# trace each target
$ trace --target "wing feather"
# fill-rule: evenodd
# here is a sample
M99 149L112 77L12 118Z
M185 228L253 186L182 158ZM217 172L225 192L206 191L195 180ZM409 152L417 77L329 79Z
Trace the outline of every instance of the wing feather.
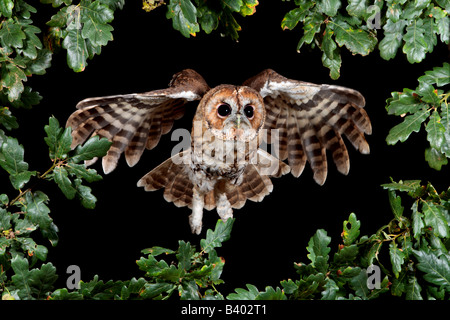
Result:
M167 89L156 90L144 93L119 95L86 99L78 103L77 110L69 118L66 124L67 127L72 127L72 133L73 139L72 148L83 143L92 135L108 138L113 144L102 162L104 172L109 173L115 169L121 154L125 152L125 157L129 166L135 165L139 160L145 148L152 149L159 143L161 136L171 131L175 120L179 119L185 114L186 102L200 100L209 89L204 79L194 70L186 69L174 75Z
M371 151L365 138L365 134L371 134L372 128L367 112L363 109L365 105L365 98L356 90L334 85L321 85L285 78L272 70L268 69L243 83L258 91L264 99L266 110L266 120L264 128L268 130L267 143L274 143L270 131L274 129L280 130L279 143L279 156L281 160L287 160L291 168L292 175L298 177L302 172L307 160L314 173L314 178L317 183L323 184L326 179L328 168L326 154L328 149L339 172L347 174L349 170L349 159L348 152L342 137L345 136L355 148L365 155Z
M300 134L298 124L297 113L296 109L288 108L289 112L288 125L287 129L288 143L288 162L291 169L292 174L296 177L300 176L303 171L306 161L306 157L303 148Z

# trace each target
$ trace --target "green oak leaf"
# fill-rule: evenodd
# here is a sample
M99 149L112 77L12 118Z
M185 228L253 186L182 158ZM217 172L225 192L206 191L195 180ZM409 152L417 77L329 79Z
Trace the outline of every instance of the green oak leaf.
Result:
M412 212L412 221L413 235L415 239L419 239L420 235L422 234L422 230L425 226L423 219L423 215L418 209L418 201L415 201L412 206L411 208Z
M223 5L229 8L233 11L238 12L240 11L241 7L243 4L243 0L223 0L221 1Z
M386 107L388 114L392 114L400 116L407 113L414 114L423 109L428 107L426 104L422 102L415 91L408 89L404 89L404 91L399 93L397 92L391 92L392 98L388 98Z
M14 188L18 190L22 188L30 179L30 178L37 173L33 171L28 171L28 164L24 160L24 150L23 146L18 143L17 139L9 137L7 137L0 147L0 165L4 170L8 172L10 176L10 180Z
M33 294L37 299L45 299L50 293L53 289L53 285L59 276L56 273L56 269L51 262L41 265L40 269L35 269L31 270L31 274L28 280L30 286Z
M303 35L299 42L297 46L297 51L299 51L303 44L304 43L311 44L314 39L315 35L319 32L322 24L324 20L324 18L320 13L316 12L311 15L308 15L305 19L304 23L303 24Z
M406 20L402 19L395 22L389 19L383 27L384 33L384 38L379 42L378 47L380 51L380 55L383 59L388 60L393 59L396 55L396 54L402 43L403 35L403 30L407 23Z
M113 21L114 17L114 12L109 6L102 3L104 1L97 1L90 2L92 1L81 1L81 15L80 19L82 23L88 23L89 21L94 23L95 25L100 24L105 24Z
M83 164L77 164L70 162L66 165L66 167L67 171L72 175L74 175L85 180L90 183L91 182L102 180L102 176L98 174L96 170L94 169L87 169L85 165Z
M331 237L327 236L327 231L320 229L316 231L314 236L309 239L307 250L310 253L306 256L311 260L313 267L319 255L320 256L326 259L328 258L328 255L331 249L329 245L331 242Z
M444 238L449 237L449 227L444 212L446 209L442 206L430 201L422 201L422 211L424 215L424 222L426 226L432 227L434 234L439 237Z
M329 74L331 78L335 80L339 78L340 74L340 69L342 62L341 56L337 49L333 52L333 57L331 58L328 57L325 52L322 55L322 61L323 65L329 69L330 73Z
M82 31L82 37L91 41L92 45L97 46L105 46L108 42L113 40L113 34L112 36L113 27L107 24L97 23L92 20L88 20L84 25Z
M40 230L44 237L48 239L54 247L58 242L58 236L57 234L58 230L57 226L53 223L53 219L49 216L50 210L46 204L47 204L49 200L47 195L40 191L33 192L27 192L25 195L25 200L23 204L22 203L23 210L26 214L28 219L33 223L39 225Z
M359 236L360 234L360 226L361 224L359 220L357 220L355 213L351 213L348 220L343 221L343 230L342 234L344 245L350 245L354 243Z
M11 102L18 100L20 98L21 94L24 90L23 82L27 81L27 77L23 69L23 67L13 62L9 62L11 63L6 63L4 69L1 71L5 73L3 73L0 81L0 88L6 88L7 92L8 100Z
M367 284L367 273L363 269L358 275L350 279L349 283L351 288L356 291L355 292L356 296L358 296L365 300L367 300L368 299L369 291Z
M237 288L235 290L236 293L232 293L227 296L228 301L229 300L255 300L259 293L258 289L254 285L248 284L246 284L247 289Z
M443 287L447 291L445 292L450 292L450 263L449 259L448 254L443 254L439 256L432 251L428 252L421 250L413 250L413 252L418 261L417 268L425 273L423 277L425 280L433 284Z
M406 300L423 300L420 291L421 293L422 289L418 282L418 281L417 277L412 274L408 275L407 275L405 288L406 296Z
M176 253L173 250L157 246L153 246L155 247L148 248L141 250L141 253L148 254L150 254L155 257L161 254L166 254L166 255Z
M49 155L51 160L59 159L63 159L67 157L67 155L71 149L72 138L71 133L71 128L60 128L58 120L54 117L49 118L49 124L44 127L45 132L47 133L47 137L44 138L44 140L49 147Z
M207 230L206 239L201 239L200 243L202 250L208 253L215 249L214 248L222 246L222 242L226 241L229 239L234 221L235 219L231 218L224 222L219 219L216 224L214 231L210 229Z
M414 19L420 16L424 8L425 8L429 5L430 1L431 0L418 0L414 1L406 1L406 3L403 9L402 16L404 18L410 20Z
M440 105L440 101L437 90L431 85L425 82L420 82L418 87L416 88L416 92L420 97L423 102L425 102L430 105L436 107Z
M164 292L166 292L174 288L174 284L163 282L159 282L157 283L147 283L144 285L144 289L140 294L140 296L144 299L149 299L154 298L159 296Z
M422 61L425 57L426 53L429 49L426 42L425 37L425 33L426 31L423 24L423 20L419 19L411 22L411 23L406 29L406 33L403 38L404 42L403 51L407 56L407 60L411 63L417 63Z
M199 16L198 21L205 32L205 33L210 34L212 31L217 29L219 25L219 21L220 17L219 13L212 9L206 5L197 8Z
M170 3L168 5L168 10L166 16L168 19L172 19L173 24L173 28L181 32L184 37L190 37L190 35L195 36L199 29L199 25L197 21L197 10L190 0L170 0Z
M29 263L27 259L19 256L21 255L17 255L11 259L11 266L14 272L14 274L11 278L16 288L19 289L18 296L23 300L32 300L32 295L31 288L29 282L31 275L29 268Z
M189 242L187 243L183 241L179 241L179 245L178 252L176 256L179 262L179 267L185 271L189 271L191 267L191 260L195 251L195 249L191 246Z
M259 1L257 0L243 0L243 4L242 4L239 12L242 16L246 17L245 16L253 15L256 11L256 7L259 3Z
M346 9L347 11L350 15L355 16L361 18L367 13L367 9L368 1L366 0L349 0Z
M16 23L13 19L9 19L3 21L1 25L0 32L0 43L3 48L10 50L10 48L23 48L23 43L27 36L22 29L22 25Z
M430 167L438 171L440 171L443 165L447 165L448 164L448 160L446 156L441 152L435 149L430 147L430 148L425 149L425 159L428 163Z
M31 60L27 63L27 67L26 71L32 74L41 75L45 74L47 69L51 66L52 54L51 50L46 49L42 49L37 52L37 55L35 59ZM22 101L24 98L22 92L21 99Z
M63 46L67 51L67 62L70 68L76 72L80 72L84 71L84 70L87 65L87 52L86 43L79 29L74 28L69 30L63 42Z
M14 7L14 3L13 0L0 0L0 14L7 18L11 18L12 16L12 11Z
M318 10L323 13L329 16L334 16L336 15L338 10L341 6L341 1L339 0L320 0L322 1L318 1L316 5Z
M418 78L419 83L426 83L430 85L434 85L435 83L438 87L442 87L450 83L450 63L446 62L445 62L442 67L434 67L432 70L426 71L424 75Z
M42 49L43 47L42 43L38 37L35 35L41 32L42 31L38 28L32 25L24 25L23 28L23 32L25 33L26 37L23 43L24 43L23 47L19 50L18 51L19 53L23 53L24 56L31 59L36 59L38 54L38 50Z
M444 137L444 141L441 147L441 151L446 154L447 157L450 157L450 111L448 103L444 100L441 105L441 114L440 112L441 120L441 124L444 126L445 130Z
M441 41L447 44L449 44L450 38L450 17L448 16L446 16L442 18L438 20L437 20L436 24L437 32L440 36Z
M54 171L53 177L55 181L61 190L68 199L72 199L74 198L76 194L76 190L73 185L70 179L69 179L67 170L63 167L57 166L59 167L54 168L53 173Z
M80 145L76 148L74 154L70 160L71 162L76 163L87 160L91 160L97 157L103 157L107 152L112 143L105 138L99 138L98 136L94 136L87 140L82 146Z
M287 298L283 290L282 290L278 287L275 289L269 286L267 286L265 291L260 292L258 296L257 295L256 300L287 300Z
M281 27L285 30L287 29L291 30L295 28L298 23L304 19L306 15L305 11L300 8L295 8L287 13L284 17L281 23Z
M413 114L405 117L403 122L393 127L390 131L386 139L386 140L389 145L395 145L398 141L403 142L408 139L408 138L412 132L419 132L422 124L429 116L430 111L425 108Z
M287 13L284 17L282 21L281 26L283 30L288 29L292 30L300 21L304 21L305 19L310 13L309 9L314 6L314 2L312 1L303 1L297 5L299 5L299 7L292 10Z
M406 256L405 252L399 249L396 244L393 240L389 245L389 251L390 259L395 277L398 278L400 273L402 269L402 266L405 260Z
M10 102L8 98L4 93L0 91L0 103L5 104L9 104L13 107L18 108L22 108L29 109L33 106L39 104L42 98L39 94L39 93L32 91L31 87L25 86L23 91L20 96L20 100L17 100Z
M443 124L441 122L441 118L438 112L434 111L431 115L428 122L425 127L427 134L427 140L429 141L431 148L435 149L436 150L441 150L441 147L444 142L445 136L445 128Z
M321 47L322 51L325 53L328 58L332 59L334 55L334 51L336 50L337 46L334 40L333 39L333 31L329 25L327 25L323 34L323 37Z
M77 192L77 194L81 201L81 203L85 208L90 209L94 209L97 201L97 198L91 193L92 189L90 187L82 185L82 181L79 177L74 180L74 186Z
M0 124L4 126L7 129L5 130L10 130L15 129L19 127L19 125L15 116L14 117L8 107L0 107Z
M335 39L339 46L344 46L354 54L359 54L364 56L368 54L373 51L377 43L377 38L371 33L362 29L356 29L345 21L345 20L338 16L338 17L333 20L333 28L335 32Z
M431 17L425 17L423 20L423 27L425 31L424 36L425 41L427 46L427 52L431 53L436 45L437 43L437 39L435 23L433 18Z

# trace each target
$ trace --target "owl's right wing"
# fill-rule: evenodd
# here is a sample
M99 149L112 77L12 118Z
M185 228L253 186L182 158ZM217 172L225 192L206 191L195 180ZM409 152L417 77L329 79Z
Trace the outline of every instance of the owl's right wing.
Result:
M109 96L85 99L77 104L77 110L68 119L65 127L72 127L72 133L73 139L72 148L83 143L91 136L105 137L111 141L112 145L107 154L102 160L103 171L108 174L116 168L120 156L124 151L126 160L129 166L135 165L139 160L145 148L150 149L154 148L159 142L161 135L168 133L171 129L175 120L179 119L184 115L187 102L201 99L210 88L202 77L195 70L187 69L174 75L168 88L143 93Z

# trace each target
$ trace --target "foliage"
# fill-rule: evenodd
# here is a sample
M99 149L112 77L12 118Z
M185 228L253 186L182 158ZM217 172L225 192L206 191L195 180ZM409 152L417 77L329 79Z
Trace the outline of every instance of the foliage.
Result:
M449 213L450 205L450 189L439 194L431 184L420 185L420 181L401 181L397 183L393 182L382 186L389 191L390 200L395 219L381 230L386 240L390 241L389 246L390 257L395 277L391 289L393 295L400 296L405 293L407 299L448 299L450 290L450 274L449 261L450 237L449 228L450 217ZM414 200L411 206L411 213L408 217L403 214L403 208L401 199L397 192L405 192ZM382 231L387 230L389 234Z
M172 20L173 28L179 31L185 37L195 36L198 31L202 30L208 34L215 30L220 29L223 35L231 37L234 41L238 39L238 32L242 29L233 14L237 13L244 17L255 13L258 0L224 0L216 1L194 0L169 0L167 6L166 18ZM143 7L147 12L153 10L163 4L163 1L153 0L143 0Z
M51 291L52 285L56 279L55 270L51 263L42 265L40 269L29 270L28 260L19 256L14 257L11 262L14 273L11 287L6 287L9 297L31 299L44 298L58 300L86 299L91 300L127 300L144 299L167 300L177 291L181 299L196 300L200 299L215 300L303 300L307 299L336 300L370 300L389 293L393 296L403 297L407 300L437 299L442 300L450 298L450 256L448 252L450 245L450 188L444 192L438 193L431 184L421 185L419 181L401 181L382 185L387 189L394 219L370 236L360 236L360 222L353 212L343 223L343 229L337 251L331 255L331 238L324 229L319 229L311 238L306 249L309 263L294 263L298 279L282 280L277 288L267 286L262 292L249 283L245 289L239 288L225 297L215 287L223 282L220 278L225 262L217 253L216 248L229 239L234 219L230 219L225 222L218 220L215 230L208 230L206 238L200 240L200 252L188 242L180 241L177 251L156 246L141 251L148 256L137 259L138 268L145 272L145 276L125 281L100 281L97 275L89 282L80 282L79 289L70 292L64 288ZM399 192L407 194L406 200L412 202L411 209L407 213ZM157 260L163 254L163 259Z
M247 289L236 289L236 293L228 294L227 299L251 300L258 299L283 299L364 300L377 298L388 291L394 296L403 296L408 300L437 299L442 300L450 298L450 276L449 253L450 243L449 228L450 190L438 194L431 184L424 186L420 185L420 181L401 181L383 185L384 188L389 190L389 198L394 218L373 235L360 237L360 223L355 214L350 214L349 219L343 222L342 242L333 256L329 255L331 239L325 230L319 229L309 242L307 247L309 263L294 263L300 279L280 281L282 289L269 287L260 292L255 286L247 285ZM414 201L409 214L405 214L402 199L396 192L406 192ZM376 284L374 277L373 265L378 266L387 275ZM382 255L389 256L389 262L382 261Z
M405 1L379 0L372 2L365 0L349 0L346 5L344 1L336 0L309 1L295 0L297 7L286 14L282 22L282 28L293 30L301 21L303 25L303 35L298 43L297 50L301 49L306 42L313 48L317 46L323 52L322 57L323 65L330 69L330 77L336 80L339 76L342 62L340 52L340 47L345 47L353 54L366 55L378 48L381 57L386 60L394 58L401 47L410 63L417 63L422 61L428 53L432 52L438 41L438 36L441 41L448 44L450 40L450 19L448 15L450 10L450 4L449 0L429 1ZM383 29L383 36L379 41L376 29Z
M94 170L86 168L82 161L105 155L111 143L106 140L94 138L72 151L71 128L62 129L56 119L52 117L44 129L47 135L45 141L49 148L49 156L52 163L49 169L43 173L29 169L29 164L25 160L25 150L18 140L0 129L0 167L6 172L13 191L18 193L15 197L3 190L0 196L0 290L4 299L38 299L45 298L57 276L54 267L51 263L42 264L40 268L28 270L40 261L45 261L48 253L47 246L36 243L31 234L37 230L54 246L58 244L58 228L50 215L49 196L36 188L45 181L54 181L68 199L78 198L86 208L94 208L96 200L90 188L83 183L96 181L102 178ZM40 38L41 30L33 24L32 16L37 10L23 0L5 0L0 3L0 64L1 68L0 93L0 123L6 131L10 131L19 127L19 123L11 111L12 108L30 108L39 103L42 97L24 84L29 76L45 74L50 65L54 48ZM103 42L94 42L96 35L92 31L92 23L97 23L101 18L95 14L95 8L100 9L100 5L113 5L121 1L108 1L82 2L77 6L70 6L71 1L47 1L41 1L57 7L63 3L67 6L53 17L51 24L60 23L58 32L53 25L50 31L51 35L59 34L64 40L74 24L68 23L72 16L76 23L84 24L81 30L86 36L85 41L93 42L92 49ZM84 4L90 8L90 23L85 18ZM73 55L68 48L68 56ZM6 190L6 184L2 184Z
M44 3L50 3L55 7L60 7L64 2L64 6L51 19L47 24L50 28L49 32L48 45L53 50L62 43L62 47L67 50L67 62L70 68L77 72L83 71L87 65L87 59L91 59L97 54L101 54L101 47L113 40L112 32L113 28L110 24L114 17L114 11L118 8L122 8L124 4L124 0L95 1L81 0L77 5L72 4L72 0L40 0Z
M43 48L43 44L37 35L41 32L39 28L35 27L30 19L31 13L35 13L36 9L22 0L15 1L7 0L0 5L0 59L1 69L0 92L0 101L1 105L9 104L14 107L21 107L28 108L39 103L41 99L38 93L32 91L30 87L24 86L28 76L35 74L44 74L46 69L50 66L51 60L51 54L47 49ZM0 107L0 120L7 130L10 130L18 127L16 120L7 106Z
M62 129L55 117L51 117L45 129L47 136L45 140L49 148L49 155L52 165L47 171L41 174L36 171L28 171L29 165L24 160L24 147L18 143L17 139L3 135L0 140L0 165L9 175L11 184L19 193L12 201L7 194L0 194L0 263L1 267L0 280L0 288L4 289L8 296L17 299L34 299L45 298L56 278L55 268L51 263L43 264L40 269L29 270L29 267L35 265L38 260L45 261L49 250L43 245L37 244L30 235L34 231L40 229L42 236L50 241L54 247L58 242L58 228L49 214L51 209L47 206L49 199L45 193L39 190L35 190L37 183L33 181L34 187L29 187L31 178L35 177L39 182L52 181L56 183L62 192L68 199L79 198L83 206L91 209L95 207L96 199L88 186L83 185L84 180L88 182L98 181L103 178L93 169L87 169L84 163L80 162L105 155L111 144L107 139L90 138L83 146L78 146L75 150L71 150L72 137L70 128ZM8 282L8 276L12 271L14 274Z
M352 53L364 56L378 49L380 56L386 60L394 59L400 48L410 63L418 63L424 60L427 53L432 53L439 40L445 44L450 44L450 1L444 0L407 1L379 0L372 2L365 0L350 0L346 2L339 0L294 0L295 8L286 13L280 25L285 30L292 30L301 23L303 33L297 46L297 52L306 44L313 48L318 47L322 52L322 64L330 70L330 78L339 79L342 62L340 48L344 47ZM208 34L218 29L234 40L238 39L241 28L233 14L238 13L244 17L256 13L257 0L224 0L218 1L192 0L168 0L166 17L172 20L173 27L186 37L195 36L201 29ZM166 3L160 0L143 0L143 9L149 12ZM378 35L377 29L383 29L383 34Z
M223 242L229 239L234 219L229 219L225 222L218 220L214 231L209 229L205 239L200 240L201 251L197 251L195 247L188 242L179 241L179 248L175 251L160 247L154 247L142 250L148 257L141 257L137 262L139 269L145 272L145 277L135 278L128 281L99 281L97 276L90 282L81 282L78 290L69 293L66 288L55 290L48 298L53 300L82 299L102 300L106 299L123 300L149 299L158 300L168 300L175 291L182 300L216 299L223 300L223 296L217 291L215 286L223 282L220 278L224 264L223 258L219 257L215 248L220 247ZM157 256L165 255L165 259L158 260Z
M425 158L431 167L439 171L442 165L447 164L450 156L450 112L448 102L450 91L444 92L441 88L450 83L450 64L446 62L442 67L436 67L432 70L428 71L418 79L419 83L418 87L414 90L405 88L402 92L392 92L392 97L388 99L386 108L389 114L404 117L404 121L391 129L386 139L387 143L392 145L397 143L398 141L403 142L408 139L411 133L420 131L422 123L427 122L425 129L427 133L427 139L430 145L425 151Z

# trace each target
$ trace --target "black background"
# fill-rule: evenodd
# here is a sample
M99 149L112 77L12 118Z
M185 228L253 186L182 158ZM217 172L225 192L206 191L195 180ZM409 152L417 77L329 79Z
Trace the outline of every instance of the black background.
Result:
M366 97L366 109L372 121L373 134L367 138L371 148L371 155L361 155L347 143L352 166L348 176L341 175L330 161L328 177L324 186L315 185L309 166L297 180L290 175L273 181L274 191L261 203L247 202L242 209L234 211L235 222L231 237L218 252L226 261L222 277L225 283L216 288L225 295L248 283L256 285L261 291L267 286L278 286L281 280L296 277L293 262L307 262L306 249L309 238L321 227L332 237L332 252L336 251L342 229L342 222L354 211L361 222L361 234L370 235L392 219L387 194L379 185L394 180L418 179L432 182L439 191L448 187L448 166L439 172L429 168L424 159L424 151L427 144L425 135L414 133L407 142L389 147L384 141L390 129L401 120L397 117L388 116L385 110L386 101L392 91L416 87L418 77L434 66L440 66L449 59L447 46L441 45L420 64L409 64L401 52L391 61L381 60L377 51L366 57L353 56L342 48L341 76L336 82L330 78L328 69L322 66L320 49L310 50L306 45L299 54L295 49L302 34L300 26L292 31L283 31L280 26L283 16L295 6L293 2L261 1L254 15L245 18L237 17L242 29L238 43L220 36L217 31L209 35L202 32L188 40L172 28L171 21L165 18L165 6L147 14L141 8L141 1L128 1L123 10L117 10L112 24L114 39L88 65L84 72L75 73L67 67L65 51L53 56L52 66L44 76L34 76L26 83L43 96L41 104L32 109L15 111L21 126L15 133L25 148L25 160L32 164L30 169L43 172L51 166L43 128L52 114L63 124L74 110L77 102L88 97L148 91L166 87L173 74L185 68L192 68L198 71L212 87L222 83L238 84L268 67L289 78L318 83L338 84L359 90ZM176 249L181 239L197 246L209 228L213 229L218 218L215 211L205 212L202 235L192 235L188 223L189 209L176 207L163 199L162 191L148 192L136 187L136 182L145 174L170 156L171 149L177 144L168 133L154 150L146 151L136 167L129 168L122 157L115 172L104 176L103 181L89 184L98 200L95 211L84 209L77 200L70 201L53 185L39 185L50 197L51 215L59 229L59 244L55 247L42 240L49 248L48 260L56 266L59 274L58 287L65 287L68 265L79 265L82 281L90 281L97 273L102 280L127 280L144 276L135 263L144 248L159 246ZM195 103L183 119L176 122L174 128L190 128ZM47 22L57 10L44 5L38 19ZM102 173L100 163L92 166ZM382 40L382 30L378 30L378 37Z

